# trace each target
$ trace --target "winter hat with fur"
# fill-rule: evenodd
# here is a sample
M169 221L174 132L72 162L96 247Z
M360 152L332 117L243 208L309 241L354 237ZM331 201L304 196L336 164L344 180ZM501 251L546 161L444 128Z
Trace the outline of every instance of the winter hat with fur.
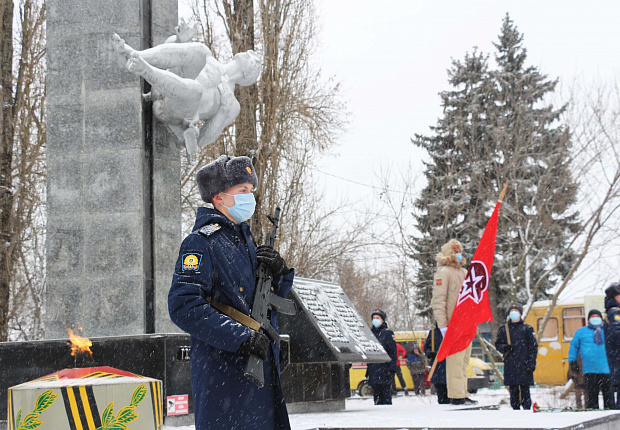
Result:
M459 262L456 256L457 253L462 253L463 249L462 243L455 239L452 239L441 247L441 252L436 255L436 259L439 266L454 266L459 267L466 264L466 261L463 257L462 262Z
M376 309L372 312L371 317L371 318L375 316L373 315L377 315L380 316L383 321L385 322L387 318L386 312L380 309Z
M615 282L611 284L610 285L605 291L606 296L613 299L618 295L620 295L620 283Z
M523 314L523 305L520 304L520 303L512 302L508 308L508 312L509 314L512 309L516 309L522 316Z
M196 175L196 180L202 200L206 202L210 203L213 196L236 185L244 183L250 183L256 188L258 184L257 176L254 167L250 158L246 156L231 157L222 154L219 158L201 168Z

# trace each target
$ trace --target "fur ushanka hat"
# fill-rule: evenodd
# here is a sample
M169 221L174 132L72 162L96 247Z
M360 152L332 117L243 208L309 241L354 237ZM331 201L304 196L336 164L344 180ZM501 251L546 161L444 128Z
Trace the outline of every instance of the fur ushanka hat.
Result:
M620 283L615 282L611 284L610 285L605 291L606 296L612 299L615 299L616 295L620 295Z
M215 195L236 185L244 183L251 183L256 188L258 184L257 176L254 167L250 158L246 156L230 157L222 154L219 158L201 168L196 174L196 180L202 200L209 203Z
M455 239L452 239L441 247L441 252L436 255L436 259L439 266L452 266L459 267L463 266L467 263L464 257L460 263L455 255L458 253L462 253L463 249L462 243Z
M514 302L510 304L510 305L508 308L508 312L509 314L512 309L516 309L522 316L523 314L523 305L519 303Z
M387 316L386 312L380 309L375 309L371 314L371 318L377 315L385 322L387 318Z

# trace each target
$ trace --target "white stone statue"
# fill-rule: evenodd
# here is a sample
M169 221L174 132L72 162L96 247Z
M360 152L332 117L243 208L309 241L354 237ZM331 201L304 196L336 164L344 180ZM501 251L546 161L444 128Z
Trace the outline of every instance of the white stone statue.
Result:
M240 106L234 95L234 88L236 84L247 86L254 84L258 79L261 69L261 60L252 50L236 54L231 62L223 64L216 60L207 46L201 43L190 42L195 33L195 27L189 27L182 19L174 34L163 44L140 52L128 46L116 33L112 37L112 42L115 52L120 55L126 69L144 78L152 87L151 92L144 95L145 99L153 101L153 112L158 119L167 124L181 142L184 142L189 159L202 148L216 141L225 128L234 122L240 111Z

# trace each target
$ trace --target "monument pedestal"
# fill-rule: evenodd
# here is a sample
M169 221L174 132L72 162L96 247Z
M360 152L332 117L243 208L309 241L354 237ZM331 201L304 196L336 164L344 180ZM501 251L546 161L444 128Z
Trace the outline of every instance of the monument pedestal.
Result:
M168 317L166 298L181 238L180 173L180 152L174 138L161 123L152 125L148 111L142 103L140 81L136 76L120 68L110 40L113 33L120 33L134 46L145 48L162 43L172 34L177 23L177 0L147 0L131 2L124 0L49 0L48 5L47 32L48 206L46 339L67 338L66 327L81 327L85 336L106 336L178 331Z

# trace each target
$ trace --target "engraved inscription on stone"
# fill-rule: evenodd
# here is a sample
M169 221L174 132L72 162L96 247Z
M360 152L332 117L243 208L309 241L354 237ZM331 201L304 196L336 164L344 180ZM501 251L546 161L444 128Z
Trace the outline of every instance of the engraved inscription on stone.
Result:
M356 351L363 355L369 354L373 355L384 353L382 348L370 331L340 286L333 283L295 278L294 289L303 304L310 312L317 322L319 327L330 342L340 350Z

